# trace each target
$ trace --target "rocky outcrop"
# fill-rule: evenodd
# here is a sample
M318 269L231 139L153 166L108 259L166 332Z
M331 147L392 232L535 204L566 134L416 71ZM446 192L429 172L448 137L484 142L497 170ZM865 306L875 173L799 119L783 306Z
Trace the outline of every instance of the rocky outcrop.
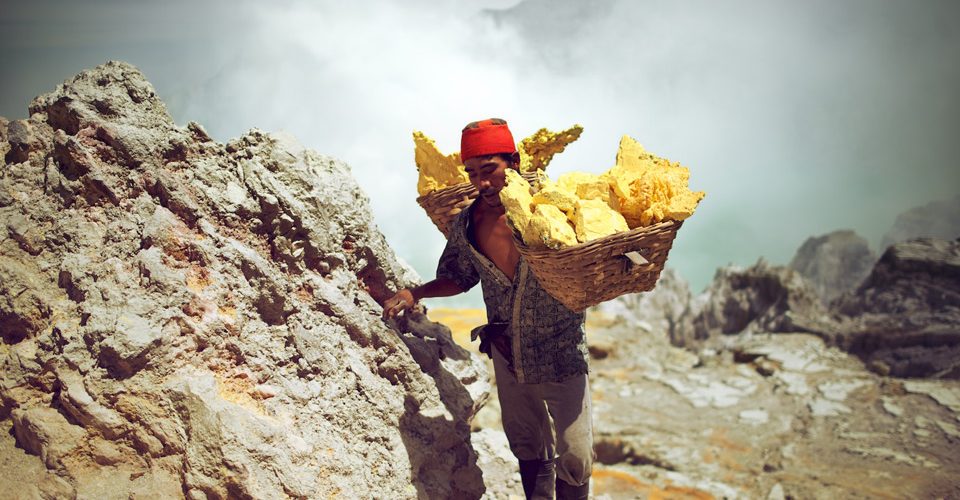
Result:
M926 205L911 209L899 215L894 223L882 239L880 248L884 251L893 244L923 237L928 237L946 240L952 240L960 237L960 195L951 199L931 202Z
M682 346L691 344L691 340L688 336L692 330L691 295L688 283L671 268L667 267L662 272L654 289L649 292L623 295L613 300L602 303L595 307L595 311L614 318L641 330L668 339L673 345Z
M837 299L832 306L844 321L840 343L846 349L861 356L876 370L894 375L908 377L937 377L960 378L960 286L960 240L949 241L925 238L892 245L886 251L860 288Z
M796 271L808 281L821 300L826 304L848 290L855 289L869 273L877 259L864 238L849 230L840 230L818 237L808 238L797 251L788 267Z
M644 331L666 336L673 345L699 349L731 342L730 337L761 332L789 333L804 332L816 334L827 342L859 356L874 370L880 373L904 377L960 378L960 334L956 327L960 322L960 288L957 241L920 239L891 246L858 288L849 290L827 304L820 300L858 279L853 278L870 258L865 243L851 232L837 232L824 237L809 239L799 251L791 266L800 269L768 265L762 259L748 270L731 267L719 269L712 284L700 295L691 300L686 286L677 286L675 277L666 271L654 291L621 297L594 309L615 317ZM597 342L591 344L591 352L604 353L614 348ZM822 294L817 295L809 281L800 273L805 270L819 286Z
M449 341L449 332L416 313L393 326L381 322L378 300L418 278L397 260L372 222L368 201L344 163L306 149L289 136L253 131L224 145L212 140L199 124L175 125L149 83L129 64L111 62L77 76L30 104L30 119L1 123L4 164L0 177L0 413L23 450L42 462L45 476L29 495L94 497L150 495L188 498L381 497L476 498L485 490L469 436L469 422L488 394L483 362Z
M808 332L828 336L833 327L826 309L815 293L799 273L783 266L770 266L761 258L756 265L746 269L731 267L718 269L711 285L694 300L693 339L702 341L716 336L758 331L775 332Z

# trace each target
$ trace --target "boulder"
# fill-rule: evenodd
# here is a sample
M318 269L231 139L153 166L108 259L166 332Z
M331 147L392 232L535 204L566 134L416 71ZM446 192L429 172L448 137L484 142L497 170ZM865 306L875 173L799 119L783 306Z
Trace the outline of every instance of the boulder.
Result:
M881 373L909 377L937 377L960 378L960 315L960 240L947 241L930 238L921 238L896 244L888 248L867 278L859 288L836 299L832 306L844 324L838 340L842 347L862 357L869 365Z
M817 237L808 238L797 251L788 267L800 273L810 284L825 304L847 291L856 288L869 273L877 259L866 240L850 230L841 230Z
M60 462L63 457L81 445L86 435L84 429L69 422L55 409L47 407L33 407L35 408L13 410L12 416L14 433L19 444L28 452L40 456L48 468L58 468L62 466Z
M479 498L485 490L470 436L470 421L487 399L489 387L484 362L450 341L450 331L415 314L398 323L383 323L379 301L420 279L396 257L373 222L368 200L345 163L302 147L293 137L254 130L225 144L212 140L199 124L175 125L152 86L133 65L111 62L80 74L31 102L28 120L4 125L5 162L0 180L0 226L10 237L0 239L0 328L5 346L0 351L0 417L10 418L19 446L43 459L61 487L81 497L136 496L153 491L192 498L297 497Z
M667 267L662 272L654 289L648 292L624 295L598 305L593 310L640 329L644 332L668 339L674 346L683 346L692 344L692 326L691 295L688 283L671 268Z
M807 332L829 337L833 325L827 311L812 288L800 273L783 266L771 266L761 259L753 266L743 270L734 266L718 269L713 281L704 292L694 300L693 339L700 341L717 336L757 331L774 332Z

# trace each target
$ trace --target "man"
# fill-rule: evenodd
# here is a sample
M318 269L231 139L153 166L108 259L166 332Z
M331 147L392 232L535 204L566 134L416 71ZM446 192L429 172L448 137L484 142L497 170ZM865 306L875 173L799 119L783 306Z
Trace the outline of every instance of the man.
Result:
M479 192L477 199L454 220L438 266L436 279L414 288L401 290L384 303L384 317L392 317L410 308L422 298L454 296L481 283L489 323L473 331L472 338L481 337L480 350L492 356L502 415L502 423L512 451L519 461L522 482L527 498L552 498L555 492L558 499L587 499L593 457L591 412L583 313L572 312L543 290L514 245L499 193L504 186L506 168L517 168L519 157L511 132L503 119L489 119L467 125L462 132L461 157L471 182Z

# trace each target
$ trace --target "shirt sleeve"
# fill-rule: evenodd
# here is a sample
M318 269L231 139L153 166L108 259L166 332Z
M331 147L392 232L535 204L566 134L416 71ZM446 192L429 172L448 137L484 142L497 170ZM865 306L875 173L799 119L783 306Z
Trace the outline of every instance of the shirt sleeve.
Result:
M479 275L468 253L470 249L464 248L464 243L458 238L452 237L447 242L439 260L436 274L437 278L445 278L452 279L465 292L474 287L479 281Z

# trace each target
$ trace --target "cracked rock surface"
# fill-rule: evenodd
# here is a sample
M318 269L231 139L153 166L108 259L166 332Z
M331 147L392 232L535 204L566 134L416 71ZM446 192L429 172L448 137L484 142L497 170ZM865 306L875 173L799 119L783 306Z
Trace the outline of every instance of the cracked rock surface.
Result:
M960 381L939 379L907 380L882 376L867 370L861 361L809 333L757 333L741 336L721 350L706 349L696 354L670 346L664 332L650 335L622 323L593 331L590 338L613 346L608 357L591 360L597 463L593 476L595 498L825 498L952 498L960 494Z
M14 497L99 498L157 497L172 498L382 497L477 498L485 491L468 424L489 395L484 363L450 341L449 331L417 314L390 326L380 320L379 300L420 278L397 259L373 223L368 201L344 163L302 147L292 137L254 130L223 145L211 139L199 124L175 125L143 74L126 63L111 62L80 74L30 103L28 120L0 121L0 322L0 419L5 429L0 445L1 482L19 485Z

